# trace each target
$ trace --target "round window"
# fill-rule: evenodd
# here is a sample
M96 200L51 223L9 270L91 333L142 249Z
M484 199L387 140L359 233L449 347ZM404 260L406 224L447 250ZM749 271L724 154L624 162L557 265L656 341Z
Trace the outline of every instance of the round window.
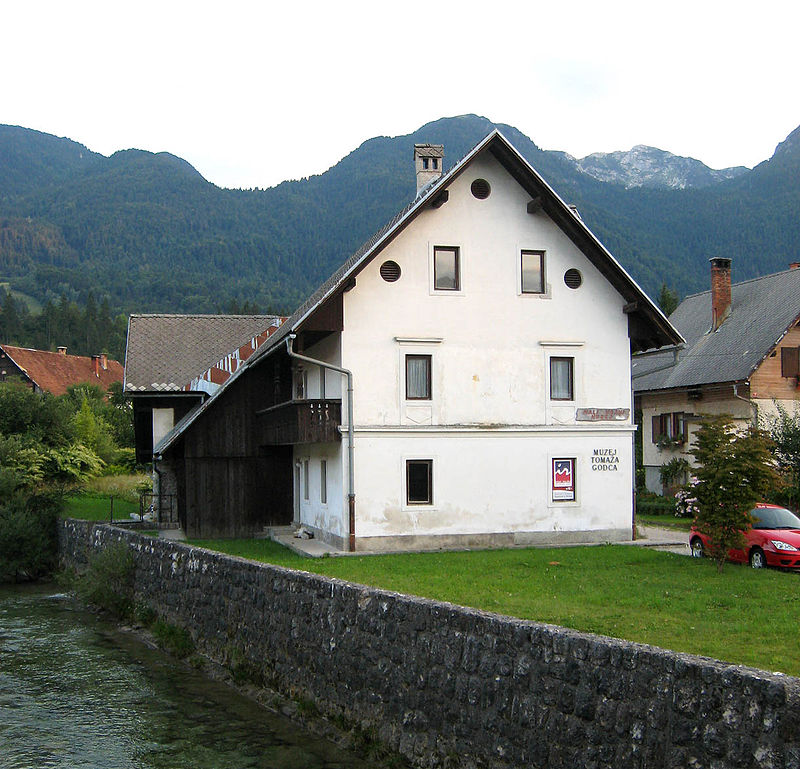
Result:
M576 268L571 268L564 274L564 281L567 286L572 289L576 289L580 287L582 283L582 275Z
M395 282L400 278L401 274L400 266L394 261L389 260L382 264L379 271L382 278L387 282Z
M471 185L471 191L474 197L481 200L488 198L491 192L491 188L489 182L484 179L475 179Z

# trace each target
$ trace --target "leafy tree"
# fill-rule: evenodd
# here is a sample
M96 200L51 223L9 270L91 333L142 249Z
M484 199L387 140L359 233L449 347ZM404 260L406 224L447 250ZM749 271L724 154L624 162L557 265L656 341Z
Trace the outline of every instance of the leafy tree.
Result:
M777 415L765 421L774 445L774 453L780 470L788 477L790 486L790 502L796 509L800 508L800 409L796 406L792 415L781 403L776 402Z
M667 287L666 283L662 283L657 301L658 305L664 314L667 316L671 315L675 310L679 303L679 297L677 292Z
M738 431L730 415L705 418L696 434L691 453L697 462L696 481L692 489L699 512L695 520L696 527L710 538L709 554L717 563L717 568L721 571L729 550L744 547L745 535L754 522L749 512L766 493L776 480L769 440L764 433L752 427Z

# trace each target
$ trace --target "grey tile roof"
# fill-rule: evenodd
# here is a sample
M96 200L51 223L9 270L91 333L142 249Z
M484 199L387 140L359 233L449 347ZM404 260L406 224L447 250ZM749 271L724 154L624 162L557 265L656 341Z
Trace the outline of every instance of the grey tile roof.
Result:
M202 315L142 314L130 316L128 329L124 384L126 392L163 391L179 391L195 377L206 371L223 357L267 329L275 321L276 315Z
M632 369L634 391L640 392L747 380L758 365L800 315L800 269L794 269L735 284L732 288L732 303L730 315L716 332L711 332L711 296L709 291L686 297L669 319L686 339L685 348L679 352L677 363L673 365L674 355L668 351L640 358L634 355Z

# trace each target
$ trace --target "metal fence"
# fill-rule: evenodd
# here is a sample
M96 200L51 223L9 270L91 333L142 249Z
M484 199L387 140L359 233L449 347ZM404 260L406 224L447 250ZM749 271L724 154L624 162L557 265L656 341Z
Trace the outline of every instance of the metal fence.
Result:
M142 519L147 517L159 524L174 524L178 523L176 495L172 494L154 494L150 492L144 492L140 494L139 505L139 514Z

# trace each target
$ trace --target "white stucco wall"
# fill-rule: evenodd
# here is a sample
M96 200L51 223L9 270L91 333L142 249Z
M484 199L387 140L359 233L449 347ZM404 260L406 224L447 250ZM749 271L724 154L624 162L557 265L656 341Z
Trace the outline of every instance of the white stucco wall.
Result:
M357 278L357 286L344 294L345 331L341 334L341 363L353 371L355 396L357 536L384 537L415 533L429 535L464 532L630 530L632 474L631 421L590 424L575 421L577 407L631 409L630 362L624 300L544 213L527 214L528 195L492 157L480 158L450 186L450 198L441 208L423 211ZM433 458L435 503L427 509L404 509L405 458ZM579 493L576 503L549 503L550 459L554 456L578 457ZM431 402L405 401L404 354L431 354L433 362ZM432 286L432 253L435 246L459 246L461 259L461 291L435 292ZM552 355L574 357L575 400L564 403L549 400L548 361ZM545 295L521 295L518 264L522 249L545 251ZM620 470L604 474L590 471L594 448L614 448ZM401 266L401 279L390 284L379 276L380 265L391 258ZM487 178L493 190L483 202L469 192L475 178ZM568 268L578 268L584 280L579 290L568 289L562 277ZM342 461L342 504L337 532L346 533L346 466Z

